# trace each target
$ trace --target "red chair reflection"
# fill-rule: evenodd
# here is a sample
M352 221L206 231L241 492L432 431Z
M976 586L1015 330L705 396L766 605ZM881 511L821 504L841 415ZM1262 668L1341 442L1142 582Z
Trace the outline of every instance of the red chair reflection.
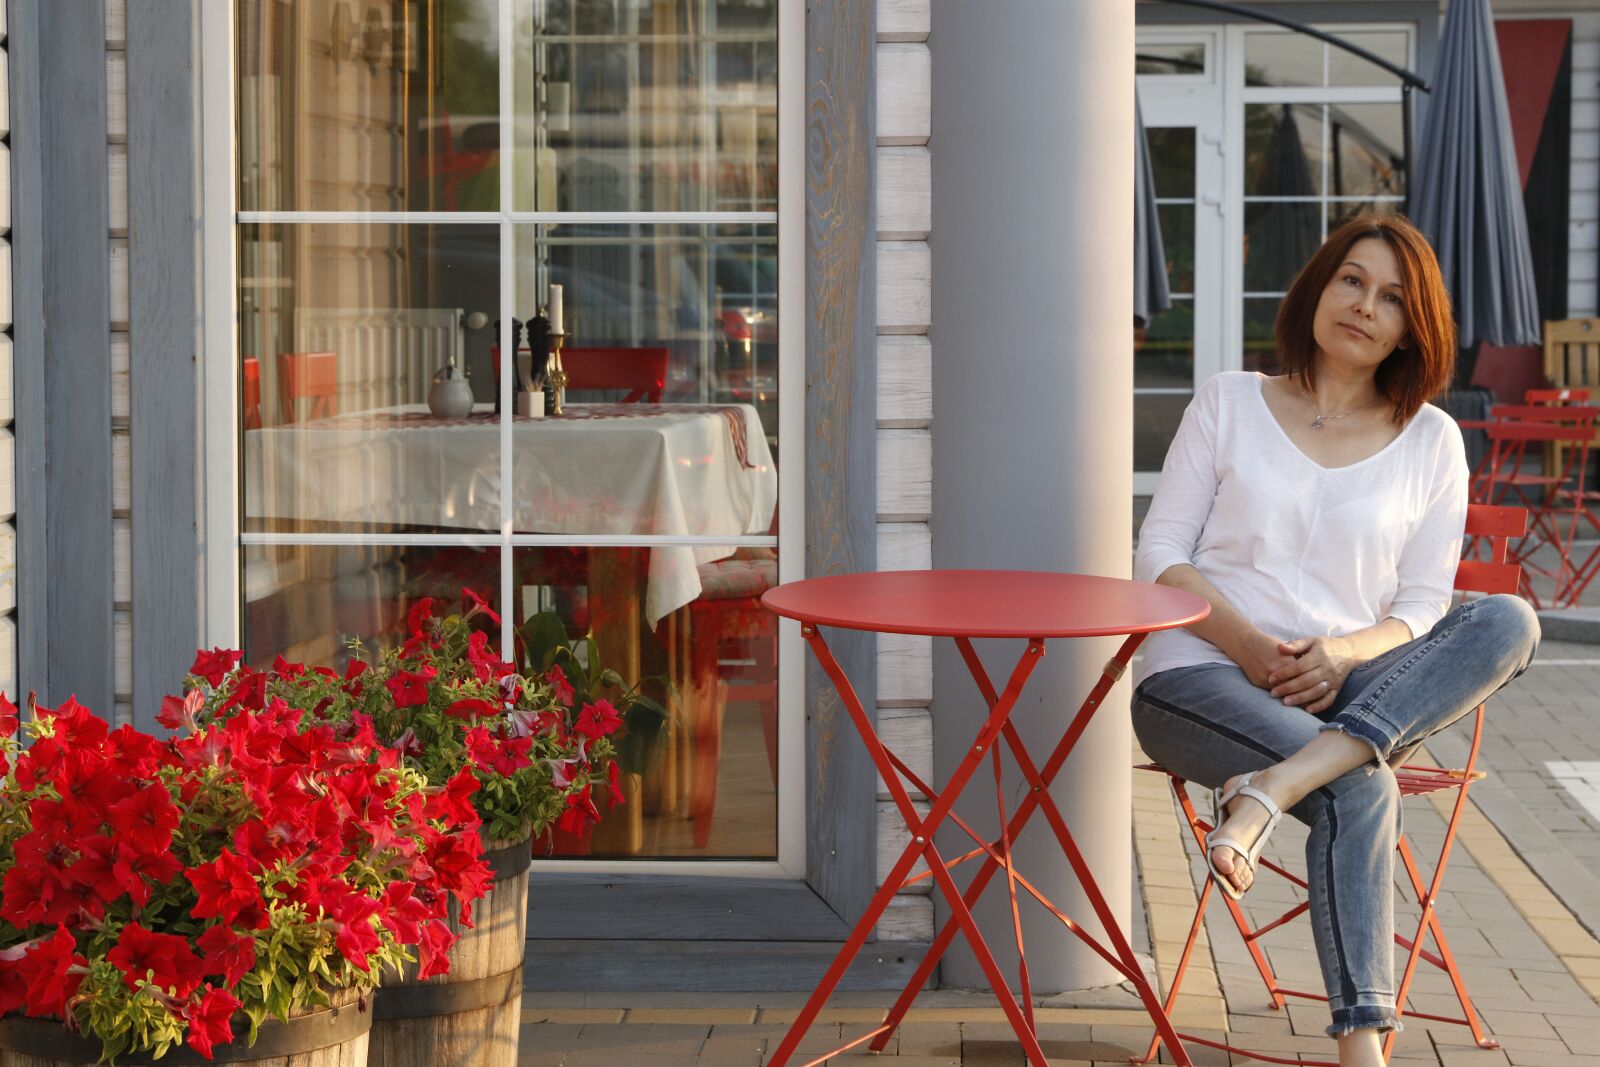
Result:
M335 414L338 383L337 354L332 352L313 352L309 353L283 353L278 356L278 385L283 423L288 424L298 421L298 402L303 399L310 401L308 418L327 418Z
M242 362L242 423L245 430L261 429L261 410L260 360L255 357L245 357Z
M625 403L661 403L670 355L669 349L662 347L599 347L577 348L567 347L561 353L562 363L568 377L566 388L570 390L629 390L621 401Z

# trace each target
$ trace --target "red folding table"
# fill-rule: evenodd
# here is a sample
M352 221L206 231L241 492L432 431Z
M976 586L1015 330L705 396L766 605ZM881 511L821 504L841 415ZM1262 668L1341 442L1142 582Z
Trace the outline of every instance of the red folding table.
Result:
M958 931L965 936L1033 1067L1049 1067L1037 1036L1019 912L1019 891L1035 900L1134 986L1176 1065L1191 1062L1156 993L1147 979L1048 790L1080 737L1147 633L1196 623L1210 612L1204 599L1181 590L1118 579L1058 573L948 570L849 574L800 581L771 589L761 597L768 609L801 622L802 633L836 689L910 832L910 841L769 1062L769 1067L785 1067L821 1008L867 940L892 897L904 886L931 876L948 903L952 915L880 1027L804 1066L811 1067L862 1043L881 1052ZM973 742L939 793L884 746L858 696L829 649L819 626L863 631L953 638L990 711ZM1125 636L1042 767L1030 755L1009 717L1049 639ZM1096 915L1108 947L1052 903L1014 866L1011 846L1036 811L1042 811ZM1020 997L1013 994L969 911L994 876L1004 870L1019 958ZM985 756L993 761L1000 830L996 840L981 836L952 809ZM1003 691L997 693L971 642L979 638L1023 639L1026 646ZM1001 741L1032 788L1008 816L1001 790ZM977 847L946 861L935 847L935 832L948 819L971 837ZM965 893L956 885L950 869L983 857ZM907 783L932 804L926 817L916 812ZM909 875L918 860L927 860L927 873Z

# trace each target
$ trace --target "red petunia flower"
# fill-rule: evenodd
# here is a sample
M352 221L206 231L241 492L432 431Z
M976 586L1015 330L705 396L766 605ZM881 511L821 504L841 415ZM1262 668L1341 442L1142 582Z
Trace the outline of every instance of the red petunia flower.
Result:
M199 897L191 912L195 918L217 918L232 925L245 912L262 906L260 889L243 860L231 851L224 849L216 860L187 869L188 877Z
M195 660L188 673L203 679L214 689L220 685L226 676L242 659L243 651L214 648L210 651L197 650Z
M16 706L4 693L0 693L0 738L10 738L16 735L19 725L19 720Z
M87 971L87 959L78 953L74 936L64 925L58 925L54 934L36 945L16 964L16 973L24 985L27 1014L36 1017L66 1017L65 1003L75 995Z
M140 852L164 852L170 847L173 833L180 823L180 813L164 785L156 784L142 788L111 806L108 812L110 825L122 844Z
M445 709L445 713L449 716L465 720L496 717L499 713L499 709L491 702L480 698L464 698L455 701Z
M93 836L78 842L79 859L66 870L67 876L73 883L91 892L101 902L108 903L123 895L125 888L114 867L116 842L110 838L102 836Z
M121 970L128 989L137 991L140 981L146 981L178 998L187 997L199 984L203 975L202 959L195 955L185 937L153 932L137 923L129 923L122 930L116 945L107 952L106 959Z
M576 835L581 834L590 823L599 822L600 814L591 797L591 786L585 785L582 790L568 793L565 799L566 806L556 825L557 829L565 833Z
M433 598L424 596L415 602L408 613L407 622L407 630L414 635L421 634L424 626L432 610Z
M457 937L443 922L428 922L422 929L422 937L418 944L418 979L424 979L448 973L450 967L448 954Z
M218 925L208 928L195 942L204 955L202 964L205 974L221 976L228 987L236 986L245 974L255 966L256 956L253 938L237 933L226 925Z
M406 707L424 704L428 701L428 684L437 674L436 668L429 666L423 666L420 671L414 672L402 670L386 681L397 707Z
M181 1013L188 1025L186 1043L193 1049L208 1060L213 1058L215 1045L233 1042L232 1017L242 1006L240 1001L224 989L217 989L207 984L201 994L184 1006Z
M495 625L500 625L502 621L500 616L492 609L485 599L472 589L463 586L461 591L464 604L471 605L465 616L469 618L480 612L486 614Z
M613 759L607 766L608 810L626 803L626 798L621 787L619 762Z
M608 736L621 727L623 721L615 707L608 700L600 700L593 703L584 705L574 726L576 731L592 739L598 739Z
M183 871L183 865L168 849L141 853L131 851L124 846L119 846L113 868L115 877L120 885L124 886L130 898L136 906L142 907L148 903L153 894L154 886L165 885Z
M545 674L544 679L552 688L553 694L560 704L570 709L575 699L575 691L568 681L562 667L554 664Z
M463 767L442 786L427 789L427 800L421 816L428 820L438 820L447 826L468 829L476 828L480 820L471 799L479 788L480 783L469 767Z

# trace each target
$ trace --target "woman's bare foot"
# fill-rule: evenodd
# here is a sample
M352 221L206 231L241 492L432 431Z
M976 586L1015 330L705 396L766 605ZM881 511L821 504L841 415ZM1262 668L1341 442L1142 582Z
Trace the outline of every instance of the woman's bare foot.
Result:
M1256 798L1241 794L1230 800L1214 836L1230 838L1249 848L1267 827L1271 814ZM1212 850L1212 862L1216 870L1225 876L1240 893L1247 891L1253 880L1253 872L1241 853L1227 845L1219 845ZM1282 807L1287 807L1289 798L1279 795L1272 772L1275 768L1253 772L1249 785L1266 794ZM1241 774L1226 780L1224 792L1236 789L1246 775Z

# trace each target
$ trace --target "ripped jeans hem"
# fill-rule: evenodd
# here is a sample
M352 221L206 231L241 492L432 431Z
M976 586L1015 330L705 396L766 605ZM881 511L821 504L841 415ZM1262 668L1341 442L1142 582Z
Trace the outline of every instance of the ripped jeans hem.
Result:
M1332 1023L1325 1031L1328 1037L1337 1038L1362 1029L1374 1029L1380 1033L1392 1031L1402 1031L1403 1027L1394 1008L1385 1004L1357 1004L1351 1008L1332 1008Z

